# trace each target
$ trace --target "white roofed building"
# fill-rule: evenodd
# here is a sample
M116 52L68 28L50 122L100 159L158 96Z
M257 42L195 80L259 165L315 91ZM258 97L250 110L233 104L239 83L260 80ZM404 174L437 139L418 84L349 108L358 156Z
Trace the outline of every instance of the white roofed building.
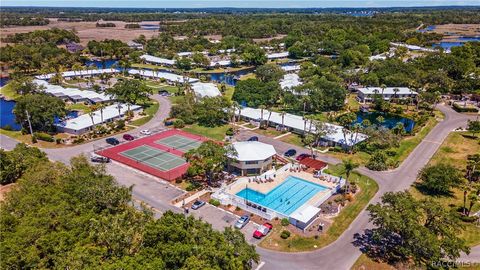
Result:
M302 85L302 83L298 74L294 73L286 73L280 81L280 85L283 90L290 90L290 91L295 87L301 85Z
M172 66L175 64L175 60L171 59L162 58L149 55L146 54L139 57L143 59L147 62L155 64L163 65Z
M99 109L93 113L91 117L90 114L84 114L72 119L67 120L57 124L55 124L58 132L63 132L76 135L80 135L89 131L93 129L97 125L105 123L110 122L118 118L122 118L128 110L128 106L125 104L114 104L104 108L101 113ZM141 110L141 106L135 105L131 105L130 108L131 111L136 111Z
M171 83L176 83L174 82L182 83L187 82L194 83L199 81L199 79L178 75L173 73L165 72L160 72L162 71L156 72L151 70L141 69L129 69L128 72L131 75L137 75L150 78L157 78L162 79L162 78Z
M94 91L86 90L82 90L75 88L66 88L62 86L58 85L54 85L42 80L36 80L32 81L42 87L44 92L64 100L69 100L76 103L77 102L99 103L107 102L115 100L115 98L109 95L102 93L98 93Z
M249 175L258 175L264 173L272 168L273 156L276 155L276 151L272 145L256 141L246 141L242 142L235 142L230 146L236 151L236 155L230 157L228 167L229 171L242 176Z
M268 59L273 60L271 59L276 59L287 58L289 56L289 52L288 51L286 52L273 53L269 54L266 55Z
M362 87L357 89L357 98L361 103L372 102L374 99L375 95L377 95L385 100L389 100L393 98L401 99L405 99L409 97L415 97L419 94L407 87L387 87L383 89L380 87Z
M70 71L66 71L61 73L61 76L65 78L78 77L89 77L96 76L102 74L113 74L121 72L119 70L110 68L111 69L94 69L88 70ZM57 74L55 73L51 73L49 74L38 75L34 77L37 79L44 80L48 80L55 76Z
M192 84L192 88L197 98L209 97L213 97L220 96L221 94L217 86L213 83L207 83L197 82Z
M264 109L262 114L262 110L248 107L244 107L236 111L236 115L240 114L241 117L247 120L258 121L263 120L264 121L268 120L269 124L273 126L286 128L291 131L300 134L307 132L315 132L316 128L314 124L311 124L311 121L300 116L287 113L284 114L276 112L271 112ZM333 146L338 145L344 147L354 145L368 139L367 135L360 133L356 133L346 130L344 131L343 127L337 125L326 123L326 127L329 131L327 135L323 136L319 143L323 145L331 145Z

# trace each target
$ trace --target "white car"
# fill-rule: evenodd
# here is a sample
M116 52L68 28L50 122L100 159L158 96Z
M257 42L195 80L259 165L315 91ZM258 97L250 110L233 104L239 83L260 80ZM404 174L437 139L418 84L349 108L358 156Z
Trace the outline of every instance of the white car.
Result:
M140 134L145 135L151 135L152 134L151 131L150 131L147 129L140 131Z

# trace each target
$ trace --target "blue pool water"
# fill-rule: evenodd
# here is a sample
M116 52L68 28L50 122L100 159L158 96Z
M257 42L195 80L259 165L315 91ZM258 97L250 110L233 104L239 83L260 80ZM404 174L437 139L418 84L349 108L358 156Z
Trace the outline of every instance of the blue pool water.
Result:
M112 68L112 66L118 63L118 60L112 59L103 61L97 60L89 60L84 63L86 64L84 65L89 66L93 65L100 69L103 69Z
M251 202L276 211L288 216L319 192L329 188L292 176L288 176L286 180L266 194L264 194L249 188L248 187L238 192L236 195Z

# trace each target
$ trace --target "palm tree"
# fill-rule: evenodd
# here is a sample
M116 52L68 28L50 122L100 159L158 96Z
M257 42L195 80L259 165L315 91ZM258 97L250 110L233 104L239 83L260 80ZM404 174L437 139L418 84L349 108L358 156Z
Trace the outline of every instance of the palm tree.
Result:
M261 118L260 125L261 127L264 118L263 114L264 110L266 107L265 105L260 105L259 107L261 111Z
M382 91L381 90L382 97L383 99L383 95L386 88L387 88L385 84L382 84L380 87Z
M101 119L101 123L104 123L103 112L103 111L106 107L107 106L103 103L98 103L97 105L96 103L96 108L100 111Z
M392 100L390 101L392 102L394 98L395 100L397 98L397 94L400 90L398 88L394 88L393 90L394 94L394 96Z
M282 121L282 126L281 127L283 131L284 125L284 120L286 113L284 112L282 112L280 113Z
M83 68L81 64L80 63L76 63L72 66L72 70L74 71L74 76L76 76L76 72L79 71L83 70Z
M348 179L349 179L351 172L355 169L359 167L359 164L355 163L352 159L346 159L342 160L342 165L343 165L346 176L346 182L347 193L349 190Z

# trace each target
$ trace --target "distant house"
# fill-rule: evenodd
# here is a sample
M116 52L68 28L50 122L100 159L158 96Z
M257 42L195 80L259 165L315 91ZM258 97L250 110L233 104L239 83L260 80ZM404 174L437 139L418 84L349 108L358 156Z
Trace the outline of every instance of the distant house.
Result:
M168 66L172 66L175 64L175 60L171 59L162 58L149 55L146 54L139 57L149 63L163 65Z
M142 44L132 41L130 41L126 44L131 48L137 50L143 50L144 46Z
M271 169L273 161L273 157L276 153L275 148L271 145L256 141L245 141L241 142L236 142L232 144L233 149L236 151L236 155L230 157L228 168L231 172L244 176L247 175L258 175L263 173Z
M66 44L66 48L69 52L74 53L80 52L84 50L85 48L85 47L81 45L74 42L71 42Z
M207 83L197 82L192 84L192 88L197 98L222 96L217 86L213 83Z
M407 87L387 87L383 89L379 87L363 87L356 89L358 90L357 94L357 98L361 103L372 102L376 94L381 97L385 100L389 100L393 98L404 99L410 97L415 97L419 94Z

